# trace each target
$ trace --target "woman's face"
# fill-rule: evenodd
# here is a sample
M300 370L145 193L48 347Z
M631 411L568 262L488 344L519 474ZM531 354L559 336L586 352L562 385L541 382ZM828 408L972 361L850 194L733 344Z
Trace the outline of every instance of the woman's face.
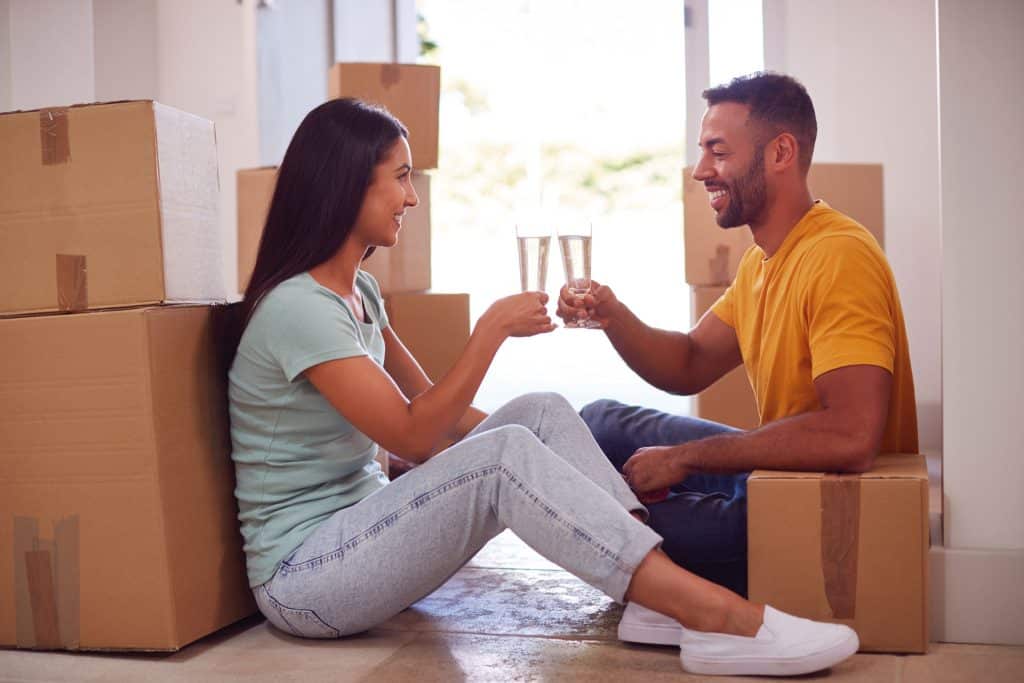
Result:
M415 207L418 203L418 197L412 185L412 163L410 150L406 138L400 137L393 145L386 158L374 168L373 177L357 216L354 233L369 246L391 247L396 244L406 208Z

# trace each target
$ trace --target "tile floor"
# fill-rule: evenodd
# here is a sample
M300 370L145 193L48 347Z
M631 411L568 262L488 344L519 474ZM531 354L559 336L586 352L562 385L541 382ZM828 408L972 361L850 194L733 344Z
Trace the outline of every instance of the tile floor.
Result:
M434 681L642 681L646 683L705 680L680 672L677 649L627 645L614 638L621 607L533 552L508 531L496 539L438 591L376 629L363 635L338 641L304 641L277 632L259 618L252 617L171 655L133 655L37 652L0 650L0 681L364 681L428 683ZM796 679L862 683L951 683L955 682L1016 683L1024 680L1024 647L935 644L926 656L857 655L829 671ZM711 681L765 680L716 678Z

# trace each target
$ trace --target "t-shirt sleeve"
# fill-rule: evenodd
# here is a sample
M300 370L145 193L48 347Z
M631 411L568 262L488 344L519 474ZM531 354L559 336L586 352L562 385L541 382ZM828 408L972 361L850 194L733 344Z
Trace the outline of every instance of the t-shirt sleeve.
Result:
M893 372L897 332L895 318L896 305L894 288L884 261L867 245L857 238L836 237L819 244L806 271L808 279L804 293L803 310L812 362L812 379L837 368L855 365L874 365Z
M711 306L710 310L729 327L736 328L736 322L735 299L734 289L735 283L728 286L716 302Z
M389 322L381 291L379 285L374 276L365 271L359 271L358 277L365 281L365 286L362 291L365 293L364 302L368 299L376 314L375 319L382 331L389 326Z
M284 293L274 292L277 296L268 303L265 319L261 322L267 336L267 348L290 382L310 367L331 360L368 355L354 320L341 302L324 293L315 291L301 291Z

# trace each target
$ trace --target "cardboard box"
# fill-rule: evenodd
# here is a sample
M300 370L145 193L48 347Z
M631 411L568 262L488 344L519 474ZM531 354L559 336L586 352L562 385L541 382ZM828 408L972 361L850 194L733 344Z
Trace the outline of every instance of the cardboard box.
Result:
M686 282L692 285L727 285L734 279L742 256L754 242L747 226L724 229L718 226L704 186L692 178L692 166L683 169L683 199ZM808 178L813 196L822 199L834 208L845 213L864 225L884 247L883 174L881 164L853 164L813 163Z
M928 641L928 476L923 455L882 454L871 471L859 476L755 470L748 482L748 528L749 598L809 619L846 623L858 632L862 651L926 653Z
M419 169L432 169L438 166L438 134L440 91L440 66L387 63L334 63L329 72L328 90L330 98L352 97L384 106L405 125L409 132L409 141L414 166Z
M694 397L694 411L696 416L712 421L746 430L756 429L760 424L756 398L745 369L742 365L729 372L715 383ZM723 294L726 286L692 286L691 291L691 306L692 324L695 326L699 320Z
M392 328L433 381L438 381L451 367L463 351L470 334L469 295L421 292L392 294L385 297L385 307Z
M0 319L0 541L0 645L44 649L175 650L256 611L245 573L235 498L224 378L215 355L212 318L222 307L168 306L68 315Z
M218 178L214 127L211 121L149 101L136 101L0 114L0 246L0 314L81 310L155 303L226 301L218 220Z
M396 247L376 250L360 267L375 276L383 293L423 291L431 287L431 226L430 177L422 173L413 173L413 184L420 201L418 206L407 211ZM238 286L240 292L244 292L254 267L260 240L276 181L277 167L240 170L237 175L238 199Z
M277 176L277 167L264 167L260 168L239 170L236 175L237 199L237 267L237 280L238 292L244 293L255 265L260 240L275 187Z

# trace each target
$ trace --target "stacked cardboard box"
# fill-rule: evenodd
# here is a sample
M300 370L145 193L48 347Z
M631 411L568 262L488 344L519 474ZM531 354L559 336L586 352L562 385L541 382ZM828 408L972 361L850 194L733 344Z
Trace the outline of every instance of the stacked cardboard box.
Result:
M749 598L810 619L845 623L857 631L863 651L926 653L928 641L928 584L929 504L928 475L923 455L885 454L878 456L873 470L861 475L829 475L818 473L755 471L748 480Z
M718 226L704 186L692 177L692 167L683 169L683 191L685 266L686 282L692 286L692 321L694 325L722 294L735 277L741 257L754 242L747 226L724 229ZM815 163L809 173L809 183L815 197L823 199L832 207L849 215L869 229L880 244L884 245L883 181L881 164L864 164ZM716 383L695 397L695 412L699 417L751 430L759 425L756 400L744 369L740 367L732 371Z
M216 219L218 182L213 123L151 102L126 102L0 115L0 146L13 152L0 157L0 463L0 557L10 558L0 565L0 645L48 649L115 649L174 650L256 610L246 580L235 506L224 377L218 371L213 319L219 307L168 303L225 301Z
M374 276L381 288L392 327L435 382L449 369L464 348L469 336L469 294L444 294L431 292L431 178L427 173L415 172L412 182L420 201L418 206L407 211L396 247L377 249L360 267ZM331 98L352 97L384 106L407 126L414 165L421 169L436 168L438 156L438 121L441 71L436 66L382 63L338 63L328 73L328 88ZM259 243L276 180L276 167L238 171L238 288L244 292L254 265Z

